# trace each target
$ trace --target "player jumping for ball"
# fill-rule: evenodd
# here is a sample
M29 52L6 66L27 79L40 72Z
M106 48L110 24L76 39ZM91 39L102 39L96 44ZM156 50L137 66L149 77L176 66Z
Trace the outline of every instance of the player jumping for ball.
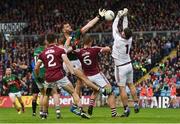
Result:
M134 103L134 109L136 113L139 112L138 99L135 86L134 87L133 80L133 69L129 53L131 47L132 41L132 32L128 27L128 20L127 16L128 10L126 7L124 10L120 10L117 15L114 21L112 26L114 42L113 44L112 57L114 58L115 66L115 78L118 86L119 86L121 98L124 108L124 113L120 116L123 117L128 117L130 113L130 110L128 106L128 97L126 91L126 85L128 86L130 90L133 97ZM118 25L120 18L122 18L123 16L123 29L121 33L118 29Z

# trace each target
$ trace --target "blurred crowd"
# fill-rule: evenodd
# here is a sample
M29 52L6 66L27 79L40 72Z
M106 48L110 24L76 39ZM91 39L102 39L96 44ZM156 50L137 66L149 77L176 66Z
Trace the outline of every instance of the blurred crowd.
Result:
M131 20L129 25L132 27L133 31L137 31L174 30L178 30L180 27L180 11L179 13L180 4L179 0L135 0L131 1L123 0L105 0L107 1L101 0L66 0L64 1L54 0L48 1L50 0L0 0L0 22L25 22L29 25L21 32L17 32L15 33L32 34L41 34L42 32L53 31L51 32L61 33L60 27L63 22L68 20L73 26L75 28L82 26L97 15L99 8L112 9L116 14L119 9L123 9L125 7L129 8L129 12L131 16L130 20ZM111 22L106 22L104 21L91 30L93 32L107 32L111 31Z

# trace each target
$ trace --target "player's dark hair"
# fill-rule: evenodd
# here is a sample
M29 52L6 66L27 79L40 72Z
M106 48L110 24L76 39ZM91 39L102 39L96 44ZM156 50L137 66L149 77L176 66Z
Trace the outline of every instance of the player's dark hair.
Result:
M45 35L40 35L38 39L39 45L44 46L45 44Z
M61 26L61 30L63 30L64 26L64 25L69 24L71 24L67 21L64 21Z
M132 37L132 31L128 28L126 28L124 29L125 39L130 39L128 38Z
M56 39L56 35L54 33L51 33L47 34L47 39L48 43L54 43Z
M83 38L83 44L86 45L87 45L91 42L93 42L93 39L88 35L84 35Z

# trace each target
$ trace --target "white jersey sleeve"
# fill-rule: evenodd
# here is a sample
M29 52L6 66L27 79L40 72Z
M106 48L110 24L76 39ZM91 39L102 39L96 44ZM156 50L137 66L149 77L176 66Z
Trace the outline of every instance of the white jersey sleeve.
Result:
M120 17L119 18L118 14L114 20L112 27L112 31L114 39L116 37L118 37L119 33L118 28L118 24Z
M127 16L124 16L123 19L123 30L128 27L128 20Z

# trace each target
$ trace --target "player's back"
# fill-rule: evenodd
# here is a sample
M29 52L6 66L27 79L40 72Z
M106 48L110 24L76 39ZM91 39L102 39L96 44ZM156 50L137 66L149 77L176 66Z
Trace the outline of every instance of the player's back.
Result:
M129 54L132 42L132 38L131 38L127 40L123 38L120 36L118 38L117 36L115 40L114 38L113 50L112 51L112 55L115 60L118 60L114 62L116 63L114 64L119 65L124 64L131 61L130 56Z
M89 48L84 48L75 50L76 55L80 61L82 65L82 68L85 74L85 75L90 76L94 75L100 72L100 69L98 63L98 53L100 52L101 48L97 47L93 47Z
M53 45L51 45L45 49L39 56L39 60L40 58L43 62L46 70L45 73L45 78L47 82L53 82L59 80L64 77L63 67L62 64L63 66L62 54L66 54L65 53L64 49L57 47L59 46Z

